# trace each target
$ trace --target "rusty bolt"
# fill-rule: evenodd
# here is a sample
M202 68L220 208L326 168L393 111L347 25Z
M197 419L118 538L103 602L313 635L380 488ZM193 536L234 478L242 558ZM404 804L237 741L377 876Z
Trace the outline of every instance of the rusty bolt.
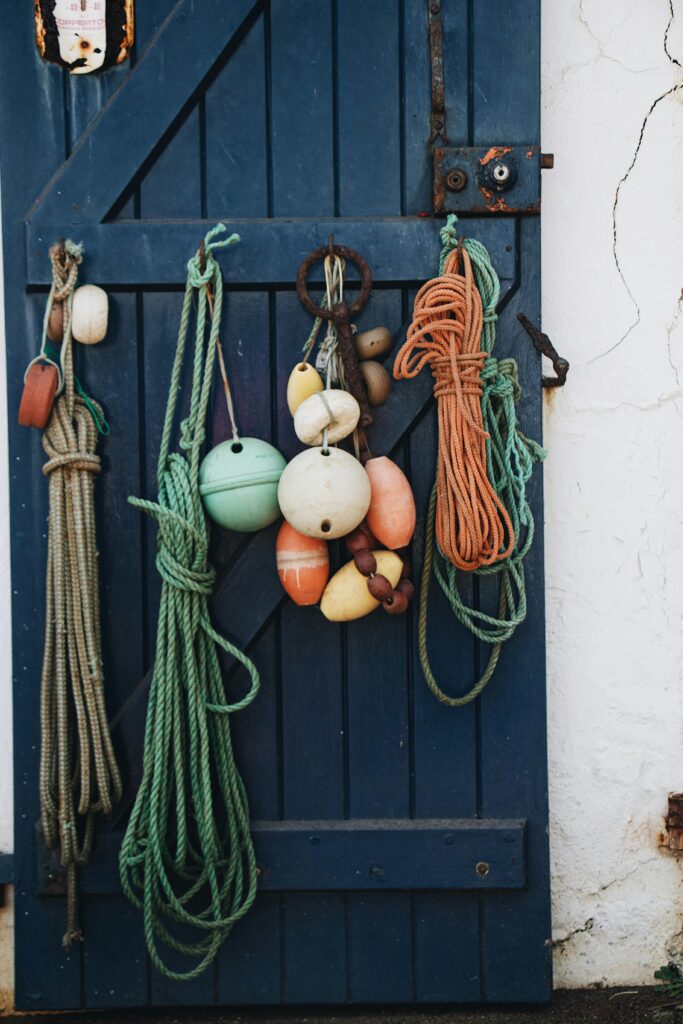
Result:
M554 153L541 153L540 158L540 165L541 169L554 169Z
M453 192L462 192L466 187L468 182L468 178L466 173L463 169L457 168L452 170L446 175L445 182L447 189Z
M483 877L487 876L490 870L489 864L485 862L478 862L475 867L476 871L479 876Z

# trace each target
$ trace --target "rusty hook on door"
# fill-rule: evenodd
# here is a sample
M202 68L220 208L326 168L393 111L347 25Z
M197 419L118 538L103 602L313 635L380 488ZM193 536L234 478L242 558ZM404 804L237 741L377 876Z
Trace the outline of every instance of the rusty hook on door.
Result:
M531 339L537 351L551 360L556 377L542 376L542 384L544 388L554 388L564 386L570 366L569 362L558 354L549 337L537 327L522 313L518 313L517 318Z

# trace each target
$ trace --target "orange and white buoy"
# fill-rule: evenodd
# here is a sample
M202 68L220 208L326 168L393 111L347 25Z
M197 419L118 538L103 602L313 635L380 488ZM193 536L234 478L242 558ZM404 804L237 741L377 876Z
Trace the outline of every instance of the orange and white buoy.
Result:
M307 606L317 604L321 597L329 579L329 560L327 544L324 540L303 535L285 520L279 531L276 543L276 561L279 577L283 587L292 600L299 606Z

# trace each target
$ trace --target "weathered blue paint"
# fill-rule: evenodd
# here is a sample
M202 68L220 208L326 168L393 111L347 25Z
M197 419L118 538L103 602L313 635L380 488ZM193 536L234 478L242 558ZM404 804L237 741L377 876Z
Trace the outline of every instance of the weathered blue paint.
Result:
M236 752L248 786L264 876L256 906L227 941L213 971L188 986L171 983L149 971L139 916L118 894L115 854L139 775L147 684L159 587L154 567L154 529L125 504L128 493L151 493L185 264L209 224L224 218L244 241L221 258L228 288L224 339L242 430L272 440L289 458L298 446L281 396L310 324L292 289L298 263L329 234L366 254L378 283L361 324L387 323L399 338L416 287L437 267L439 222L429 217L432 167L428 144L430 93L425 4L420 0L260 0L157 0L138 4L136 59L100 78L71 78L40 62L32 42L31 4L13 4L0 37L0 120L10 416L15 723L17 1004L25 1010L181 1004L544 1001L550 991L542 539L540 532L529 560L529 619L504 652L495 679L478 704L455 712L438 704L426 690L417 656L415 609L399 620L382 614L340 627L285 601L274 567L274 527L250 538L214 537L216 624L256 659L264 680L259 700L234 721ZM108 701L126 780L126 798L99 841L83 881L84 946L66 954L61 947L64 914L58 877L36 831L38 722L47 497L38 435L14 426L24 367L37 348L49 268L46 249L63 234L86 243L86 278L107 286L113 306L109 341L79 354L79 373L105 405L113 430L103 446L106 468L97 485ZM539 144L539 2L442 0L449 138L452 146ZM538 438L541 418L540 361L515 319L517 310L540 320L539 218L465 217L463 229L486 244L503 281L498 351L518 358L524 390L522 428ZM414 482L419 520L412 556L416 574L422 558L422 524L433 473L436 437L429 379L396 385L371 432L373 450L394 456ZM434 592L430 617L430 654L435 670L457 690L468 688L485 655ZM210 429L216 441L226 436L225 412L219 400ZM530 490L538 524L542 523L542 485L538 475ZM486 608L495 599L484 581L472 595ZM231 692L244 684L232 665L226 664ZM473 870L479 859L492 865L488 876Z

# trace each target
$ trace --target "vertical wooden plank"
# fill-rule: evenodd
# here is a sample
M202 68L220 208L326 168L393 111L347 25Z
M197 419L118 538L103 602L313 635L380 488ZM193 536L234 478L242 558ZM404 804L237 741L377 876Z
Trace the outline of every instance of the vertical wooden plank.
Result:
M205 99L206 119L206 216L210 219L266 216L268 212L268 175L266 137L267 121L264 15L261 15L239 47L207 91Z
M282 650L280 667L282 719L281 732L282 816L286 819L329 819L344 817L343 673L340 626L326 622L317 608L300 608L286 600L280 615ZM320 1002L342 1002L346 1000L346 915L343 895L335 893L322 894L288 893L283 905L285 956L283 967L283 999L289 1003ZM303 448L293 433L285 399L286 379L300 357L300 349L312 322L303 311L294 293L281 293L276 296L274 325L276 329L278 443L288 459Z
M461 146L470 144L469 139L472 102L471 92L472 88L471 75L472 63L470 27L469 23L470 9L484 6L470 0L449 0L441 6L443 33L444 75L446 118L446 125L449 146Z
M404 818L410 815L410 764L408 650L409 616L389 616L382 608L346 627L348 783L348 815L352 818ZM390 990L395 1002L411 1001L413 994L411 901L408 893L349 894L348 901L349 998L352 1002L385 1001ZM363 329L382 324L397 332L402 320L402 291L375 289L359 325ZM391 456L403 467L400 451ZM367 434L372 448L372 426ZM379 420L382 408L375 410ZM344 551L344 562L350 557Z
M141 574L141 524L128 503L128 496L138 491L140 471L137 316L135 295L131 293L109 293L110 315L107 339L96 347L76 346L77 371L85 390L103 405L111 433L100 438L98 448L103 468L96 485L97 530L100 553L100 583L103 651L108 711L111 716L118 710L143 672L143 609ZM83 278L87 281L87 254Z
M24 237L22 216L64 158L65 131L63 82L59 70L42 62L33 44L33 15L31 5L14 5L6 12L0 42L0 136L2 140L2 184L7 385L9 422L10 521L12 586L15 888L15 997L17 1009L41 1010L60 1005L70 1009L80 1007L81 950L77 946L67 955L61 943L65 925L65 908L62 900L45 901L35 898L36 858L43 853L42 839L35 827L39 812L36 767L40 741L36 706L41 668L44 613L47 489L41 468L45 460L38 433L15 426L26 363L38 352L44 296L25 295Z
M334 183L333 74L331 55L332 24L331 15L331 0L272 0L266 38L270 54L270 140L272 187L272 214L276 216L335 215Z
M66 88L67 108L67 129L68 153L76 144L80 136L108 100L113 91L120 85L121 78L128 73L131 64L128 61L101 74L73 75L63 71Z
M261 674L261 689L256 701L233 718L233 737L236 762L244 780L249 800L251 817L256 820L277 820L280 814L279 748L280 710L279 678L279 631L277 623L273 621L250 653ZM223 347L241 434L274 441L275 430L271 414L271 382L275 372L271 365L271 325L269 296L266 292L243 293L229 292L226 296L223 338ZM280 949L280 900L273 894L261 894L245 918L237 924L220 953L217 965L218 1002L231 1004L270 1003L279 1001L281 978ZM219 442L230 435L222 387L217 383L213 429L214 441ZM212 532L226 534L223 549L226 553L239 537L212 524ZM244 670L238 676L246 686ZM235 258L239 258L239 247L234 247ZM239 601L241 595L233 594L234 601Z
M380 4L369 4L361 0L346 0L336 6L336 91L338 112L336 127L339 216L399 214L401 205L401 180L400 125L401 121L399 47L399 0L387 0Z
M429 145L431 94L430 68L426 9L423 4L402 1L402 20L403 18L401 63L402 127L402 157L404 166L402 196L402 214L413 215L431 210L432 180L431 152Z
M147 1001L147 958L141 914L123 899L89 896L84 901L83 923L85 939L83 954L84 1006L91 1009L130 1007L144 1005Z
M231 718L236 763L245 783L252 820L278 819L279 810L278 749L279 704L277 670L278 662L278 632L275 622L268 629L250 654L258 667L261 677L261 690L255 701L246 709ZM274 894L262 893L247 914L235 927L222 948L217 963L217 999L221 1004L272 1004L280 999L280 915L279 898ZM229 684L229 694L240 693L247 684L244 671L240 671Z
M346 953L346 917L343 897L336 892L312 895L296 892L287 894L285 901L284 926L285 957L284 974L284 998L287 1003L330 1004L347 1002Z
M143 671L143 587L140 571L142 555L142 525L139 517L132 514L126 498L138 490L140 470L138 367L136 299L133 293L110 293L109 331L104 342L94 347L76 346L76 368L86 392L102 403L111 429L106 438L100 438L98 449L104 466L95 486L98 544L100 555L100 591L103 655L107 709L110 717L118 711ZM108 961L100 942L102 930L97 912L104 909L97 901L84 909L89 959L84 963L83 996L86 1006L116 1005L123 992L111 973L115 962L120 962L124 950L132 950L130 932L133 913L126 912L122 901L107 900L104 906L109 910L105 947L119 952ZM146 984L138 985L132 972L126 1000L146 999ZM125 775L130 754L116 736L117 754ZM91 860L98 859L99 847L96 836ZM144 943L140 952L145 979ZM107 831L106 823L99 822L98 832ZM87 253L84 265L87 280Z
M141 217L200 217L202 213L202 187L203 175L201 139L202 105L200 101L176 130L139 186L139 212ZM168 385L177 335L181 295L174 296L174 301L167 295L153 293L144 297L142 312L144 327L144 432L147 461L145 476L149 495L157 495L156 471L162 423L168 395ZM150 1001L152 1005L205 1005L214 1002L213 972L209 970L191 982L175 982L161 975L151 966ZM160 581L153 563L156 551L156 526L150 521L144 524L148 587L148 624L150 659L152 663ZM181 392L181 410L187 409L191 379L191 357L186 360ZM188 958L170 951L164 951L165 959L175 969L188 970ZM177 937L194 939L196 935L173 929ZM192 337L190 333L189 346L191 350Z
M491 892L483 896L483 954L486 978L486 1001L545 1002L551 993L551 966L547 816L546 712L545 682L542 470L537 469L527 491L536 523L535 541L525 563L528 609L527 618L503 650L495 676L481 699L481 762L482 814L487 817L517 816L528 819L528 888L518 893ZM519 364L523 398L519 411L522 431L530 437L542 438L542 399L540 359L516 323L516 312L523 311L536 322L540 320L540 225L537 219L526 219L519 222L520 287L500 317L497 346L500 356L514 355ZM483 590L481 600L495 601L495 594Z
M221 950L218 963L218 1002L225 1005L276 1005L280 999L280 899L277 894L263 893L258 895L254 904L245 917L237 923Z
M140 217L145 218L168 218L175 217L198 218L202 216L201 110L195 106L164 148L140 184Z
M473 2L470 35L472 59L471 109L472 145L486 146L495 144L514 145L534 144L539 141L540 119L540 0L533 0L525 5L522 17L517 6L508 0L490 0L486 4Z
M414 779L412 815L417 818L477 816L477 718L474 706L454 709L441 705L427 688L420 662L417 629L418 601L412 608L413 739ZM478 904L474 893L415 893L413 897L414 919L415 997L418 1002L478 1001L480 995ZM429 600L428 649L433 672L447 693L464 693L474 682L474 646L470 634L459 627L437 583L432 581ZM436 412L431 410L411 434L410 449L411 478L418 508L418 520L413 547L414 579L419 584L424 554L425 515L435 474L436 456Z

